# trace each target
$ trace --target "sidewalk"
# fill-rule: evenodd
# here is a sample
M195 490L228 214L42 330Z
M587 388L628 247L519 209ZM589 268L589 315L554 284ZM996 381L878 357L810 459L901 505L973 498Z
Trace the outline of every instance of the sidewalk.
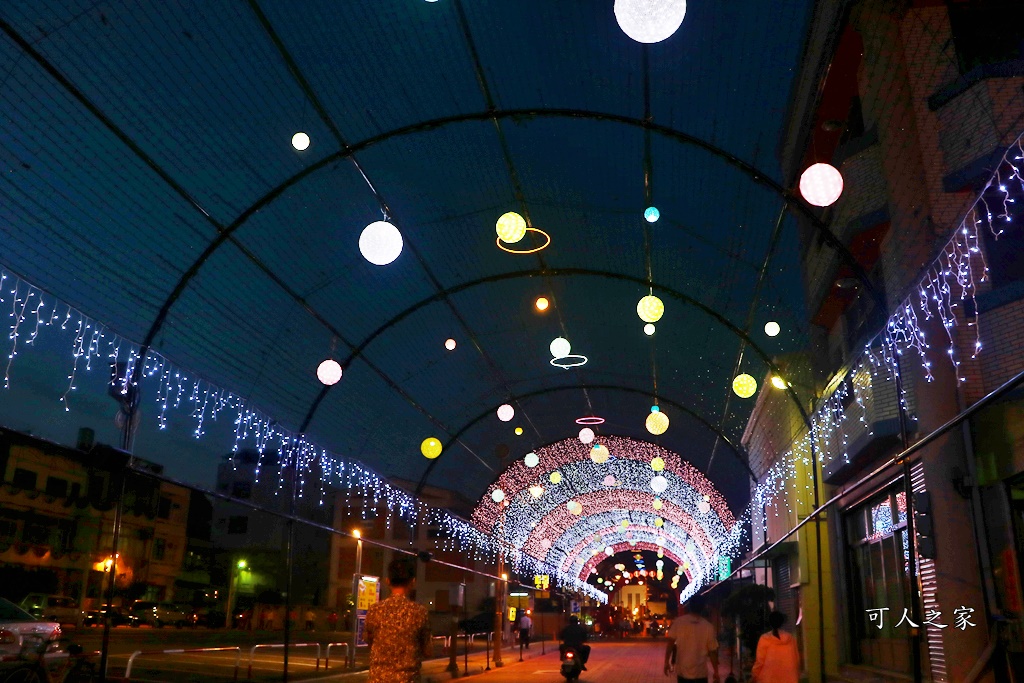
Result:
M471 652L466 658L460 648L457 655L458 674L454 677L448 670L450 660L449 656L428 660L423 663L422 672L422 683L437 683L467 676L471 676L485 672L488 661L492 671L496 670L493 660L493 653L481 652ZM316 677L317 683L334 681L348 683L361 683L368 678L368 671L359 671ZM520 654L518 647L505 647L502 651L504 669L518 663ZM530 649L524 649L522 655L524 661L540 657L542 653L542 643L533 642ZM558 645L556 641L546 641L543 648L549 655L553 651L557 653Z

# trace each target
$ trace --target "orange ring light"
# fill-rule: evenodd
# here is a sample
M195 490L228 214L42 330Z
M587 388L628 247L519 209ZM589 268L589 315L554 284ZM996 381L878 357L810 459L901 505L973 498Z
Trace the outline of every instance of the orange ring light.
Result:
M519 255L526 255L538 252L550 245L551 241L550 235L544 231L540 229L532 227L526 227L527 232L533 232L538 233L544 237L546 241L541 245L535 248L518 250L509 248L505 246L500 237L496 238L496 243L499 248L509 253Z

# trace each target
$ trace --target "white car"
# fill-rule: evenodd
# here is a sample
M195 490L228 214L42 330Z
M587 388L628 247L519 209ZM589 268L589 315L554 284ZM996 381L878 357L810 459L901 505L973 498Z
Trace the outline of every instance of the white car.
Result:
M30 647L42 641L56 640L61 634L61 629L58 623L40 620L25 611L10 601L0 598L0 662L7 662L19 660L24 647Z
M82 625L85 612L78 608L77 603L73 598L55 595L49 595L34 593L25 597L20 604L21 608L37 618L77 627Z

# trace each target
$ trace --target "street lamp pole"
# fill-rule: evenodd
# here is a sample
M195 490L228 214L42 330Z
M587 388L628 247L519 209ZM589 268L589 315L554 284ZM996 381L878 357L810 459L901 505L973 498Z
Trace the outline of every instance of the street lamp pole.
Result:
M229 589L228 594L225 626L231 629L234 625L234 607L240 579L240 573L247 567L247 563L245 559L240 559L233 565L229 579Z
M362 545L361 534L360 530L356 529L352 532L356 540L356 567L353 575L352 588L351 634L351 646L349 656L349 664L350 668L355 668L356 656L358 619L357 615L358 609L358 596L359 582L361 577Z
M508 502L504 502L499 522L499 547L497 572L501 579L496 585L499 592L495 597L495 616L493 630L494 654L493 658L495 667L499 668L503 666L502 651L503 626L505 597L507 593L507 574L504 573L505 516Z

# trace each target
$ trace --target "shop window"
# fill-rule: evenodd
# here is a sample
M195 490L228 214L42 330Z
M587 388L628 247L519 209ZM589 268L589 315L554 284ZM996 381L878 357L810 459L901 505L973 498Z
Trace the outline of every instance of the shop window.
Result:
M68 488L68 481L65 479L57 477L49 476L46 481L45 493L50 496L62 498L67 496Z
M19 488L29 490L35 490L37 483L37 473L33 471L21 468L15 468L12 479L12 484Z
M232 516L228 518L227 534L246 534L248 529L248 516Z
M963 75L980 66L1024 59L1024 37L1019 28L1024 22L1024 4L1017 0L971 0L963 2L949 2L949 17L960 70Z

